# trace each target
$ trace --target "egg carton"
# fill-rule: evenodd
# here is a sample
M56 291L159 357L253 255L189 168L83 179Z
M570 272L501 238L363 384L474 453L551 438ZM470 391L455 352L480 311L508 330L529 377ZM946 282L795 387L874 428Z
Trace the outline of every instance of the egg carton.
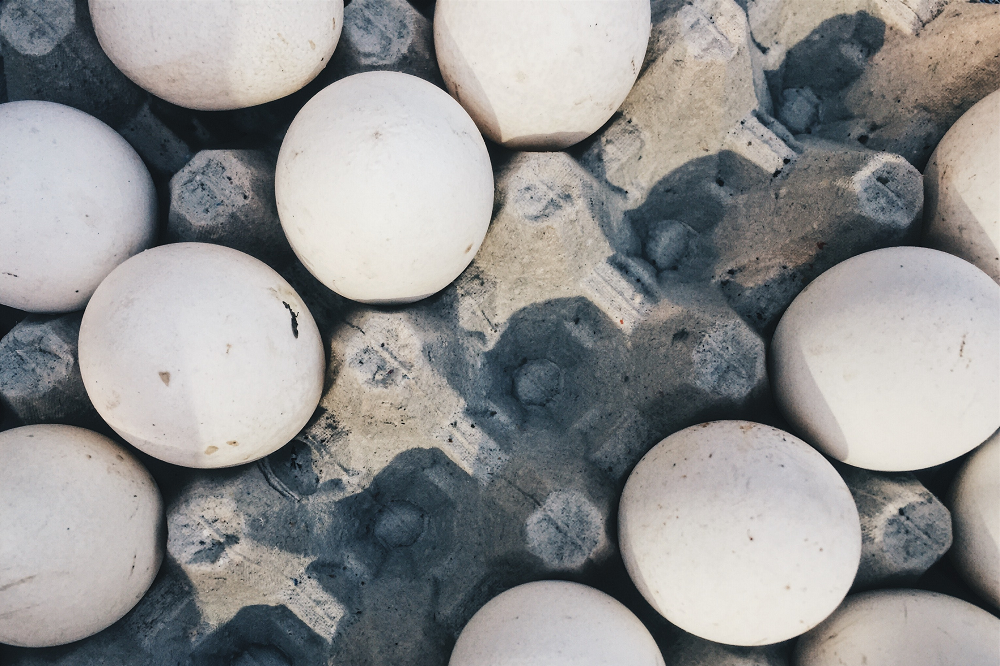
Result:
M290 258L278 232L272 188L276 150L295 111L316 91L347 74L378 69L404 71L440 84L431 36L432 5L394 0L354 0L346 7L341 45L318 80L284 100L237 112L192 113L150 97L125 79L99 49L82 0L7 0L0 9L0 43L7 98L58 100L112 124L141 154L159 184L167 240L206 240L236 247L276 266L306 301L324 336L329 364L323 399L313 419L289 445L253 465L209 472L176 469L144 457L167 499L168 554L153 587L129 615L97 636L60 648L0 652L10 664L444 665L460 629L489 598L517 584L551 577L584 582L620 598L645 622L674 664L787 664L789 646L731 649L684 634L654 613L632 586L617 553L616 506L628 472L649 448L671 432L710 419L743 418L783 426L769 395L765 349L778 319L797 293L824 270L866 250L917 242L923 202L922 167L944 132L967 108L1000 84L1000 13L988 4L909 0L749 0L654 1L653 32L639 79L623 106L599 133L567 152L519 153L491 147L497 194L490 231L471 266L445 291L408 307L371 307L349 302L326 289ZM842 471L861 513L864 543L856 590L920 579L951 545L950 515L936 497L958 463L917 476ZM30 422L64 422L102 429L82 389L75 348L80 315L24 319L4 309L0 355L0 395L7 427Z

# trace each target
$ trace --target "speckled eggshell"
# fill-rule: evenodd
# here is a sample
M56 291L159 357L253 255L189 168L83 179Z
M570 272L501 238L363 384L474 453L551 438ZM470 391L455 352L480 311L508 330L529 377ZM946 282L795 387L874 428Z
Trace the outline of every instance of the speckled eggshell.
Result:
M1000 663L1000 619L973 605L958 599L929 591L900 589L872 591L849 596L831 617L799 640L793 658L793 666L974 666L990 666Z
M269 102L295 92L316 77L328 63L340 37L343 21L343 0L90 0L89 6L98 41L113 63L134 82L153 94L179 106L200 110L222 110L242 108Z
M812 628L832 613L850 589L860 561L861 533L857 510L850 491L830 463L806 443L776 428L745 421L718 421L694 426L670 435L650 450L633 470L625 486L619 509L619 543L627 570L643 597L670 622L703 639L734 645L764 645L787 640Z
M608 595L585 585L562 581L540 581L517 586L495 597L476 613L461 632L450 659L449 666L642 666L664 666L663 658L654 640L640 620L622 604Z
M777 404L799 435L831 457L862 468L886 471L916 470L947 462L977 447L1000 426L1000 286L972 264L946 253L926 248L897 247L860 254L826 271L797 296L779 322L771 344L772 380Z
M152 583L162 561L165 538L163 503L155 482L143 466L126 449L103 436L81 428L57 425L33 425L0 432L0 573L0 642L18 646L39 647L65 644L95 634L124 616L140 599Z
M84 313L79 340L80 367L86 390L98 412L120 436L151 456L178 465L205 468L225 467L254 461L280 448L294 437L312 415L321 397L325 359L319 331L303 301L285 280L259 260L227 247L197 243L180 243L153 248L123 263L101 284Z
M422 299L446 287L470 264L484 239L491 218L494 193L493 174L485 143L468 114L445 92L420 78L396 72L368 72L347 77L325 88L304 106L292 123L281 146L276 173L276 197L281 224L293 249L306 268L329 288L350 299L372 303L404 303Z
M153 244L156 227L156 200L154 184L140 157L122 137L96 118L65 105L39 101L19 101L0 105L0 304L31 312L56 313L82 309L100 282L116 265Z
M1000 283L1000 91L995 91L970 108L946 133L932 155L924 172L925 196L924 218L926 225L925 243L929 246L959 256L975 265Z
M970 586L996 607L1000 609L1000 430L970 455L956 476L950 492L950 506L952 515L953 545L949 552L955 567Z
M643 62L651 30L651 9L649 0L437 0L434 18L434 39L438 62L448 90L468 111L484 134L495 141L515 150L561 149L576 143L598 130L622 104L634 83Z

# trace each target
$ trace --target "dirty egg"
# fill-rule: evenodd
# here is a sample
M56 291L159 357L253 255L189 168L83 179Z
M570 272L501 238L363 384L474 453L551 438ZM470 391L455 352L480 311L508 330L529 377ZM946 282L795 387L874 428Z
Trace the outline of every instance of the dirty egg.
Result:
M224 467L256 460L285 445L306 423L320 400L325 362L319 331L307 307L292 287L267 265L243 253L223 246L197 243L176 243L149 250L124 263L101 284L84 313L79 342L80 368L86 390L102 416L125 439L148 454L174 464L195 467ZM113 409L107 407L114 396L120 403ZM129 306L122 306L127 293Z

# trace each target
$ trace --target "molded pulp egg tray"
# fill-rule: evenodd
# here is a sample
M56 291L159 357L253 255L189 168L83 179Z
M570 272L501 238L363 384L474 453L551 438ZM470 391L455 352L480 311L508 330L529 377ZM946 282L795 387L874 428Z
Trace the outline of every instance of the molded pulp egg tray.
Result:
M46 15L11 10L29 0L6 0L0 28L0 100L44 99L74 106L107 122L133 145L154 175L169 240L205 240L204 218L253 220L263 230L239 248L275 265L306 301L325 339L328 366L323 399L311 422L290 444L256 463L217 471L186 470L143 457L165 496L169 536L164 564L150 591L124 619L91 638L55 649L0 648L0 661L12 665L445 665L460 629L487 600L522 582L556 578L587 583L618 598L642 619L672 663L786 664L788 644L759 648L715 647L676 629L649 607L630 582L617 549L617 506L626 477L645 452L669 433L713 419L747 419L789 429L772 406L766 352L779 316L807 283L841 261L873 249L920 243L923 200L922 171L943 133L973 104L1000 87L1000 5L953 0L654 0L652 37L637 82L622 107L597 134L564 152L514 152L489 144L497 184L493 218L484 244L470 267L443 292L405 307L366 306L343 299L319 284L272 234L274 164L285 129L306 100L334 80L369 69L403 71L443 86L432 49L433 0L354 0L346 7L341 43L320 78L286 99L239 111L193 112L151 97L118 73L96 41L84 1L52 2ZM983 605L941 557L952 541L949 514L940 501L960 460L912 475L843 470L861 512L864 546L856 590L900 584L943 592ZM75 361L80 314L33 318L7 308L0 309L0 380L6 429L29 422L65 422L109 433L87 400Z

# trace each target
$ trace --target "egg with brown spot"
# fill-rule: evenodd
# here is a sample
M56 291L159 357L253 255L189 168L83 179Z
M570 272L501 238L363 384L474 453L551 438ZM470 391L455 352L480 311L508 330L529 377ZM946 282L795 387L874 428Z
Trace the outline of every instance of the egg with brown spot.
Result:
M156 247L125 262L102 283L84 313L79 340L80 368L86 390L103 418L126 440L150 455L170 463L192 467L225 467L257 460L289 442L308 421L320 400L326 359L319 331L305 303L285 280L265 264L241 252L221 246L197 243L179 243Z

